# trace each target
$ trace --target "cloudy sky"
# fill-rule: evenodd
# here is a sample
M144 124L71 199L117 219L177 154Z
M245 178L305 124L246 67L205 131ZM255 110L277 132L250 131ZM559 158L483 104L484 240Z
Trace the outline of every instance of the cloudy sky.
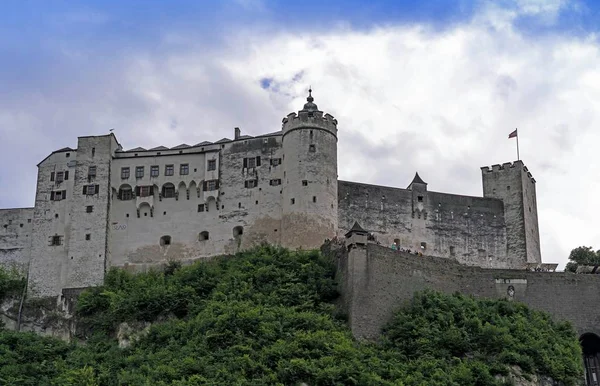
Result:
M0 208L32 206L36 181L36 164L52 151L67 146L76 147L77 135L106 134L112 127L124 148L166 146L232 137L235 125L241 127L243 134L256 135L279 130L282 117L302 107L308 86L312 84L316 104L339 120L339 178L406 188L417 170L432 190L481 196L480 167L516 160L515 141L506 138L518 126L522 159L536 178L543 261L565 263L570 249L584 244L600 248L599 210L600 168L598 149L600 142L600 44L598 37L600 6L591 1L552 0L456 1L450 9L446 0L394 1L308 1L242 0L204 1L169 0L89 1L5 0L0 5Z

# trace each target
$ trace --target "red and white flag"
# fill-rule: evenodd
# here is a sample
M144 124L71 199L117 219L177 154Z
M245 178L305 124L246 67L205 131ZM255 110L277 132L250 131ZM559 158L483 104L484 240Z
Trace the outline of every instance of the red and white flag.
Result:
M509 134L508 138L511 139L509 138L514 138L518 136L517 131L517 129L514 130L514 131Z

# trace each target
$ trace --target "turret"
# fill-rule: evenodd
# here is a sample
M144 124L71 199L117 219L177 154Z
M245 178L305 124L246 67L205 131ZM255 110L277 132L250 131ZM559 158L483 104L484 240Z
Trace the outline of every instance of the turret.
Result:
M507 240L507 255L512 268L522 268L527 263L541 263L536 194L536 181L521 160L490 167L482 167L483 196L502 199L504 206Z
M284 176L282 194L282 245L289 247L318 248L324 240L335 236L338 224L337 197L337 120L332 116L319 111L312 95L312 90L309 90L309 95L303 109L297 113L292 113L283 119L283 164Z

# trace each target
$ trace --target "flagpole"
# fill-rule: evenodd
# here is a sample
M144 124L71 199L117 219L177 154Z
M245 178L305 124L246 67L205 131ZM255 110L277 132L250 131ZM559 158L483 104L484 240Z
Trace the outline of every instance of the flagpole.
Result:
M520 160L519 149L519 142L518 131L517 132L516 138L517 148L517 160ZM519 129L515 129L517 130Z

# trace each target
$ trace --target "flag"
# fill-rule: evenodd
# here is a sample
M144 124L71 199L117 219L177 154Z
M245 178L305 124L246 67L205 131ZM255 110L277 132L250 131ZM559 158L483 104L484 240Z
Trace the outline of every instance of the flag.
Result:
M517 134L517 129L514 130L514 131L510 133L508 137L509 139L512 138L519 136Z

